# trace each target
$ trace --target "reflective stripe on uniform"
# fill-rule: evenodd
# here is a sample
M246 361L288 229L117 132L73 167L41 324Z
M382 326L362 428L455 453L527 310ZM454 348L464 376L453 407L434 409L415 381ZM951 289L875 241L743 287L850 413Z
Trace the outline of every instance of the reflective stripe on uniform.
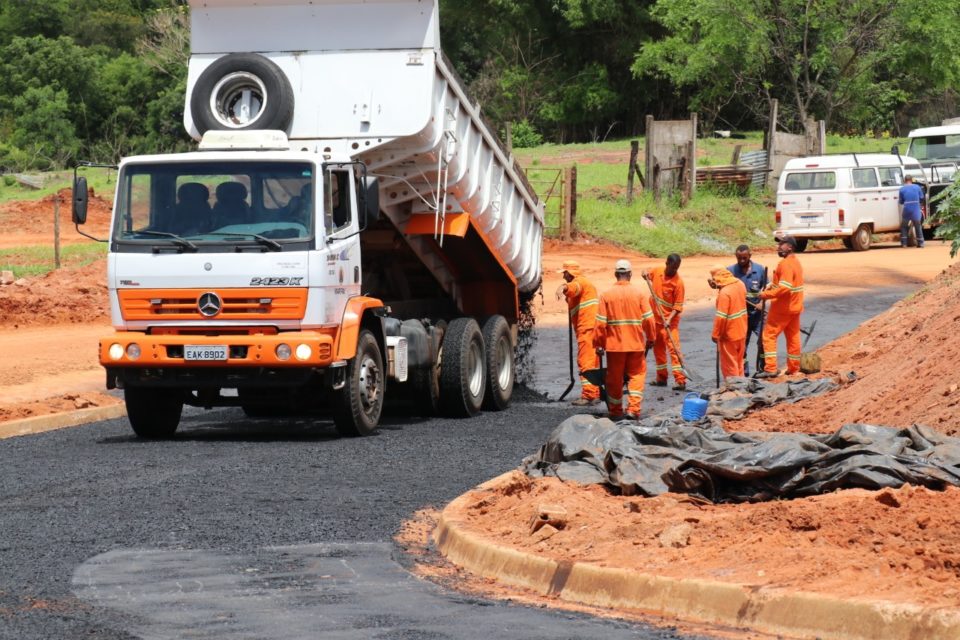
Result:
M570 314L572 318L576 314L581 310L593 306L599 306L599 299L591 299L581 303L574 308L570 309Z

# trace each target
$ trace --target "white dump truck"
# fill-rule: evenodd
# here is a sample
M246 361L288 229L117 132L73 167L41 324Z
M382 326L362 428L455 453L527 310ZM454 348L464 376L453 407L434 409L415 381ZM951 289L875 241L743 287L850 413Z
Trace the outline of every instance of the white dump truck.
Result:
M320 1L190 0L192 33L184 125L200 145L194 153L126 157L119 166L107 265L113 334L101 339L99 352L109 388L123 388L130 424L138 437L161 438L175 434L184 405L202 407L241 406L251 417L327 411L343 435L367 435L377 429L385 400L395 397L419 408L420 413L464 416L508 406L515 378L515 349L522 304L540 285L544 207L467 94L440 50L438 2L412 0ZM74 218L79 225L85 221L87 190L82 175L75 181Z

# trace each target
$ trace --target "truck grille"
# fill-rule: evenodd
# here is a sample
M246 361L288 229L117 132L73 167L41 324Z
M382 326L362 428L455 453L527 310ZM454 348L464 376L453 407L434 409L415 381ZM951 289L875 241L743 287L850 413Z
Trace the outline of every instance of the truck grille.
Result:
M304 316L307 300L307 289L235 289L209 290L123 290L117 291L124 320L130 321L173 320L207 321L214 320L300 320ZM223 303L219 313L209 317L200 313L199 299L206 293L215 293Z

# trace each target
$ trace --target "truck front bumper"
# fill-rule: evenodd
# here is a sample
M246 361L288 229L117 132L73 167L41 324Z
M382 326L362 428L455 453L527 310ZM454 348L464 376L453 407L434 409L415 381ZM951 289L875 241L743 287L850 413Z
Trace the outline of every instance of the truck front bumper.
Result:
M289 368L325 368L334 364L335 335L308 331L272 334L232 334L222 333L218 335L150 334L135 332L118 332L100 340L99 349L100 364L109 369L122 368L191 368L236 368L249 367L278 369ZM201 347L204 359L188 359L189 353L199 351L187 347Z

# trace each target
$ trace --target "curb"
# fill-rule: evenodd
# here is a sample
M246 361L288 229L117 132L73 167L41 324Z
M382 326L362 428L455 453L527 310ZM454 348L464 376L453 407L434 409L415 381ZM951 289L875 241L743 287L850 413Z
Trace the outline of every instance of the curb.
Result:
M120 404L101 407L93 407L65 413L38 416L6 422L0 422L0 439L40 433L63 428L73 427L100 421L120 418L126 416L125 404Z
M929 640L954 640L960 637L960 612L926 609L917 605L839 600L816 594L693 579L677 579L576 562L561 562L498 545L466 531L461 521L449 515L450 507L468 505L473 494L507 483L514 472L509 472L483 484L451 502L442 512L433 538L440 552L452 562L471 572L507 585L529 589L543 595L574 603L614 609L630 609L697 622L749 628L766 633L835 640L895 640L909 638Z

